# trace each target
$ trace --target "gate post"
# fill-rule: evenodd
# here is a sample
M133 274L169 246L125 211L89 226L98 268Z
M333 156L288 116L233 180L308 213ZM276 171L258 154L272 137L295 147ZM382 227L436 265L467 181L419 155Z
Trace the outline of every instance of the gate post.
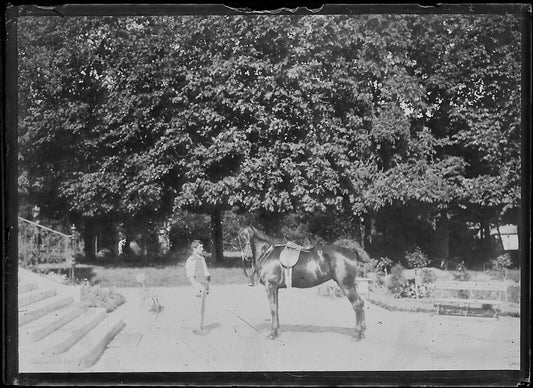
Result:
M75 272L76 260L75 256L78 252L78 243L79 233L74 223L71 227L71 234L69 237L69 245L68 243L69 250L67 259L70 264L70 282L73 284L75 281Z

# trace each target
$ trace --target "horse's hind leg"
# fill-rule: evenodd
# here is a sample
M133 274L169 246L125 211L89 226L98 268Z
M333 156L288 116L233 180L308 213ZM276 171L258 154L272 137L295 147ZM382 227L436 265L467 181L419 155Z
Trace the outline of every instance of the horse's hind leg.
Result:
M271 332L268 338L275 339L278 335L279 324L278 303L278 290L277 286L271 283L265 282L265 288L268 296L270 307L272 320L271 323Z
M344 285L340 285L341 288L346 296L349 300L354 310L355 314L356 321L355 332L355 339L359 340L364 338L364 333L366 329L366 322L364 308L364 300L360 296L355 289L355 286L349 287Z

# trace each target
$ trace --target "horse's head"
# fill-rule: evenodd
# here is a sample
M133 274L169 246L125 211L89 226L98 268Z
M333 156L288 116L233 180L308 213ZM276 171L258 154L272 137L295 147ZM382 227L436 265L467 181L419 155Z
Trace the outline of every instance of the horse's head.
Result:
M256 260L252 246L252 242L253 230L249 227L245 227L238 232L237 238L241 252L243 270L246 277L250 279L250 285L254 285L254 280L253 280L255 268ZM249 275L246 270L247 265L251 270L251 274Z
M252 247L252 231L251 227L245 227L239 231L237 238L240 246L243 261L253 261L254 257Z

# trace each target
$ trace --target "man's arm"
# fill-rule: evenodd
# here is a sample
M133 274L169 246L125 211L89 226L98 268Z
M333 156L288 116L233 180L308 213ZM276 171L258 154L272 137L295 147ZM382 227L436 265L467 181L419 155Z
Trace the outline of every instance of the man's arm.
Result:
M196 264L193 260L187 260L185 267L186 269L186 275L194 289L195 289L197 296L200 296L202 291L204 287L201 283L196 280L195 272L195 268Z
M186 276L192 285L194 286L196 282L195 271L195 264L192 260L188 259L185 264Z
M208 269L205 259L204 258L203 263L204 273L206 277L206 279L209 283L211 280L211 275Z

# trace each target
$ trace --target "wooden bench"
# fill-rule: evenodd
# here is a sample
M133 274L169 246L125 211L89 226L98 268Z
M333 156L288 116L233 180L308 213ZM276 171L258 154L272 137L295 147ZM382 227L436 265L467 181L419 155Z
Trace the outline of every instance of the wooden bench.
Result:
M455 294L453 297L445 297L433 298L433 303L437 309L436 314L441 314L447 309L451 308L462 310L465 317L476 310L486 311L486 305L492 309L494 318L498 318L501 305L506 302L501 298L507 291L508 284L504 282L458 281L438 281L434 283L434 291L443 291ZM480 295L482 293L490 293L488 298ZM497 294L495 298L493 294Z

